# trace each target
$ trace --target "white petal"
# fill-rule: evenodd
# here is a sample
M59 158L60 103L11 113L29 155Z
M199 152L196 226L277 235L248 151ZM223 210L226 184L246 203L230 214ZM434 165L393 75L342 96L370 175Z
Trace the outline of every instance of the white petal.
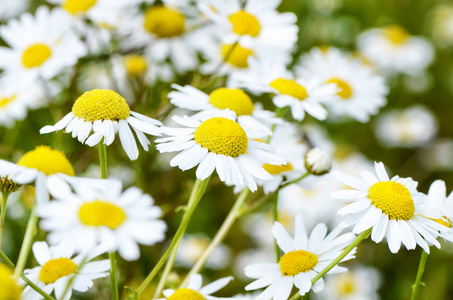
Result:
M272 228L272 231L273 235L277 242L278 246L282 249L284 253L287 253L295 250L294 245L294 241L292 237L291 237L283 226L283 225L278 222L275 222Z

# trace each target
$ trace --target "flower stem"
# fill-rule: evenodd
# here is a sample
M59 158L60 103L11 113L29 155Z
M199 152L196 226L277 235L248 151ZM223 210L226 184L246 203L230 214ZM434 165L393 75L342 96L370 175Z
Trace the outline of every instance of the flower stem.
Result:
M10 193L2 191L2 198L0 216L0 248L1 250L2 240L2 236L4 227L6 212L6 207L8 198Z
M417 296L421 281L424 271L428 255L425 251L422 251L422 252L419 265L418 270L414 284L412 287L412 292L410 300L415 300Z
M198 179L196 180L188 203L186 212L178 229L169 247L143 282L136 291L137 296L141 294L149 284L163 265L173 250L176 251L179 245L180 239L184 234L187 228L190 221L192 215L195 209L206 189L209 179L209 177L202 181Z
M278 220L278 201L279 191L278 189L271 195L273 206L273 218L274 222L277 222ZM274 245L276 261L278 263L280 259L280 249L277 243L276 239L274 239Z
M307 172L301 176L300 177L295 179L296 180L289 181L280 186L278 190L280 190L292 184L293 184L297 183L305 178L311 173Z
M161 294L168 279L168 277L173 267L177 252L178 251L172 251L170 256L164 269L164 271L156 289L156 290L152 299L157 299L160 295ZM177 243L179 246L181 240L183 236L181 235L178 242Z
M186 287L192 275L198 273L203 267L209 257L212 253L215 248L220 244L231 229L236 220L244 213L244 204L250 193L250 191L248 188L244 188L242 192L239 195L234 205L222 225L209 245L202 254L197 261L185 278L180 287Z
M38 218L35 212L36 208L36 201L35 199L28 222L23 242L21 247L17 264L14 274L14 278L18 278L23 271L25 267L30 251L34 237L37 231L37 224Z
M106 149L106 145L104 144L104 140L103 138L99 144L99 153L100 161L101 175L103 179L106 179L107 177L107 160Z
M346 247L340 255L322 270L311 280L311 283L314 284L334 267L341 262L342 259L364 240L369 236L372 230L372 227L371 227L357 236L355 240L347 247ZM289 299L291 300L295 300L301 297L298 291L294 296Z

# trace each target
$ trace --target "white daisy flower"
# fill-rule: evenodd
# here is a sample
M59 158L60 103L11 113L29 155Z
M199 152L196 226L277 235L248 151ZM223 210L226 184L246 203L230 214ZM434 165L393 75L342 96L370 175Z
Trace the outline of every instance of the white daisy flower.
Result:
M435 42L440 46L444 48L453 45L453 5L444 5L447 3L436 6L430 14L431 15L430 19L431 29L430 27L431 34Z
M9 193L17 191L22 185L30 183L34 181L37 175L37 169L31 169L2 160L0 160L0 191Z
M29 5L29 1L27 0L19 0L15 1L1 1L0 4L0 19L3 20L15 17L21 13L27 10L27 9Z
M248 291L267 287L255 300L267 300L274 299L285 300L289 298L293 286L296 286L299 290L300 295L304 295L312 289L315 293L321 291L324 287L324 280L321 278L312 286L311 280L338 256L340 255L344 248L350 244L355 237L352 233L347 233L339 236L341 229L337 228L326 236L327 232L327 228L325 224L319 223L313 230L308 238L302 215L297 215L295 221L295 235L294 239L290 236L284 227L279 222L275 222L272 229L273 235L279 246L285 254L280 258L279 263L263 263L251 265L245 268L245 273L247 277L258 279L245 287ZM330 270L327 274L337 273L346 271L346 269L337 265ZM355 250L352 250L341 262L354 258Z
M219 279L213 282L202 287L202 276L198 274L193 274L190 278L187 288L180 288L176 290L171 289L167 289L163 291L165 298L161 298L157 300L185 300L189 299L200 300L204 299L208 300L225 299L232 299L230 298L222 298L211 296L211 294L216 292L226 286L233 278L232 276Z
M58 243L62 241L71 241L76 242L75 248L82 251L91 249L98 245L103 245L111 252L118 250L120 256L127 260L137 260L140 255L138 244L142 244L150 246L163 240L166 224L158 219L161 215L161 209L153 205L154 201L151 196L142 193L138 188L132 187L123 192L121 182L110 180L100 180L73 178L62 175L49 177L47 184L50 193L55 200L38 207L37 213L42 219L41 228L49 232L48 238L51 243Z
M432 220L442 217L434 214L423 207L424 199L423 195L416 190L418 184L410 178L402 178L395 176L390 179L382 162L374 164L377 176L368 171L362 171L360 179L336 170L330 173L339 181L352 188L331 193L331 198L350 203L337 212L341 215L350 215L338 226L347 227L354 225L353 231L356 235L372 227L371 239L377 243L382 241L386 237L391 252L396 253L400 248L402 242L407 249L415 249L417 244L429 253L428 242L439 248L441 244L435 239L439 235L438 231L446 231L446 227Z
M428 67L434 61L434 51L433 46L424 38L411 36L404 28L394 25L378 29L373 29L363 32L358 38L358 47L361 53L370 61L387 73L403 73L409 75L419 73Z
M248 95L240 89L234 88L226 88L222 87L214 90L209 95L189 85L183 87L173 83L172 87L178 91L169 92L168 96L172 104L178 107L194 111L201 111L191 117L199 120L203 120L215 113L225 109L228 109L235 112L237 116L237 122L243 127L247 127L253 130L267 131L270 136L272 132L269 128L271 124L282 123L280 119L275 117L275 113L269 111L263 110L261 106L254 104Z
M177 166L184 171L199 165L196 172L197 178L203 180L209 177L216 168L220 181L242 187L246 184L252 192L257 190L256 179L269 180L273 177L260 165L266 163L276 165L286 164L286 159L276 154L272 146L255 140L267 136L267 132L259 131L250 131L237 123L235 113L226 109L221 113L205 120L201 121L186 116L182 117L174 116L173 120L186 128L178 128L162 127L162 132L170 137L156 139L158 151L163 152L183 151L170 160L170 166Z
M308 54L302 57L301 61L296 68L296 75L305 78L317 78L319 81L327 83L335 83L340 90L336 95L333 100L325 103L331 113L336 116L349 116L361 122L368 122L370 115L374 115L378 113L379 109L387 103L385 96L389 93L383 77L373 74L373 70L362 63L357 59L353 59L348 55L344 54L337 49L331 48L324 52L319 49L315 48Z
M11 20L4 26L0 27L0 35L11 48L4 47L0 47L0 68L4 69L1 79L2 86L15 86L34 85L39 78L43 78L49 80L66 68L75 65L80 57L86 54L86 50L83 44L74 33L70 18L59 10L54 10L50 11L46 6L40 6L33 17L30 13L23 13L18 20Z
M97 13L98 13L109 8L124 8L129 6L138 5L144 1L140 0L126 0L128 1L120 0L46 0L50 3L61 6L62 9L67 13L75 17L86 17L90 18Z
M449 229L441 233L441 236L451 242L453 242L453 230L451 220L453 220L453 193L447 196L447 192L445 182L441 180L435 180L431 185L429 189L425 203L425 207L430 210L440 212L442 218L434 220L448 228Z
M70 300L73 290L80 292L85 292L94 285L92 280L109 276L107 271L111 268L109 260L100 260L91 262L89 261L106 252L100 249L94 249L90 252L82 253L74 257L75 253L73 243L61 243L57 245L49 247L46 242L35 242L32 247L35 259L40 266L23 271L27 278L48 294L54 292L57 299ZM42 299L42 296L29 286L24 289L22 296L24 300L35 300ZM63 298L62 298L68 284L72 280L68 290Z
M131 128L134 130L141 145L147 152L150 142L144 133L152 135L160 135L160 129L156 126L161 124L161 122L145 116L136 112L131 111L125 99L115 92L110 90L95 89L84 93L75 102L72 108L72 112L68 113L64 118L52 126L45 126L40 131L41 134L57 131L64 129L66 133L72 133L73 138L77 137L79 141L92 147L97 144L103 139L103 143L108 146L114 141L116 132L118 132L122 146L130 159L134 160L138 158L138 148L133 134ZM93 135L89 135L93 130Z

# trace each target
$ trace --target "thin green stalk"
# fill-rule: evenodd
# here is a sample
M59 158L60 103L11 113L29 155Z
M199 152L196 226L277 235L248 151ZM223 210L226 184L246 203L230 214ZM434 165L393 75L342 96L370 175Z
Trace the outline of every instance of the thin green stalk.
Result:
M2 236L4 227L6 212L6 207L8 198L10 194L10 193L2 191L2 199L0 215L0 248L1 250L2 240Z
M99 144L99 153L100 161L101 175L103 179L106 179L107 177L107 159L106 150L106 146L104 143L104 137Z
M20 277L27 285L28 285L46 299L49 300L55 300L55 299L46 293L40 288L31 281L22 273L21 272ZM0 250L0 257L3 261L10 269L14 270L14 266L15 267L12 261L8 258L4 252Z
M410 300L415 300L417 296L421 282L422 277L424 272L425 267L428 256L428 254L424 251L422 251L422 252L419 264L418 270L414 284L412 287L412 292Z
M274 222L277 222L278 220L278 197L279 193L278 188L271 196L272 201L273 205L273 218ZM276 239L274 239L274 245L276 262L278 263L280 259L280 249L277 243Z
M300 177L296 179L285 183L279 187L277 191L282 189L292 184L293 184L297 183L305 178L309 175L311 174L308 172L307 172L301 176Z
M35 212L36 208L36 201L35 199L28 222L23 242L20 251L16 269L15 270L14 276L16 279L22 274L29 256L30 250L32 246L33 240L36 234L37 230L37 224L38 218Z
M341 260L345 257L356 247L364 240L369 236L373 228L369 228L369 229L363 232L359 235L356 238L349 246L345 248L341 254L334 260L322 270L311 280L311 283L314 284L328 272L334 267L341 262ZM289 299L292 300L296 300L301 297L298 291L294 296Z
M157 299L159 297L163 290L168 279L168 277L173 267L175 259L176 259L177 251L173 250L168 260L161 278L159 282L153 297L153 299ZM181 235L179 239L178 243L179 245L183 236Z
M174 248L176 250L179 245L180 238L184 235L190 221L192 215L196 207L205 191L207 185L209 180L209 177L202 181L198 179L196 180L188 203L186 212L178 229L169 247L149 274L144 281L139 287L136 291L137 296L141 294L150 283L157 273L162 267L165 262L173 250Z
M239 195L234 205L217 233L213 239L210 244L202 254L185 278L180 287L184 287L188 284L190 277L194 274L198 273L203 267L209 257L212 253L215 248L220 244L231 229L236 220L244 213L244 204L250 193L250 189L245 188Z

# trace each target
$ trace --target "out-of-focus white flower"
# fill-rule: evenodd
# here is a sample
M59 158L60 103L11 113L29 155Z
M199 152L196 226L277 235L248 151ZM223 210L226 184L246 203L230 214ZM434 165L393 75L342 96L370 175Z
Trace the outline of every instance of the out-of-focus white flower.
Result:
M376 120L375 133L381 144L387 147L422 147L427 145L436 135L438 128L438 123L433 113L425 107L420 105L419 105L401 110L395 110L389 111L383 114Z
M439 5L434 8L431 15L431 34L435 42L440 46L445 47L453 44L453 6L449 5Z
M444 171L448 171L453 170L453 156L450 154L453 153L453 140L451 139L443 138L435 141L425 148L423 148L420 154L420 162L427 170Z
M28 8L29 4L29 0L17 0L13 1L0 1L0 19L4 20L10 18L15 17L26 10Z
M305 166L308 172L312 174L317 176L325 174L329 172L332 166L332 162L331 158L328 153L318 148L313 148L308 151L305 155Z

